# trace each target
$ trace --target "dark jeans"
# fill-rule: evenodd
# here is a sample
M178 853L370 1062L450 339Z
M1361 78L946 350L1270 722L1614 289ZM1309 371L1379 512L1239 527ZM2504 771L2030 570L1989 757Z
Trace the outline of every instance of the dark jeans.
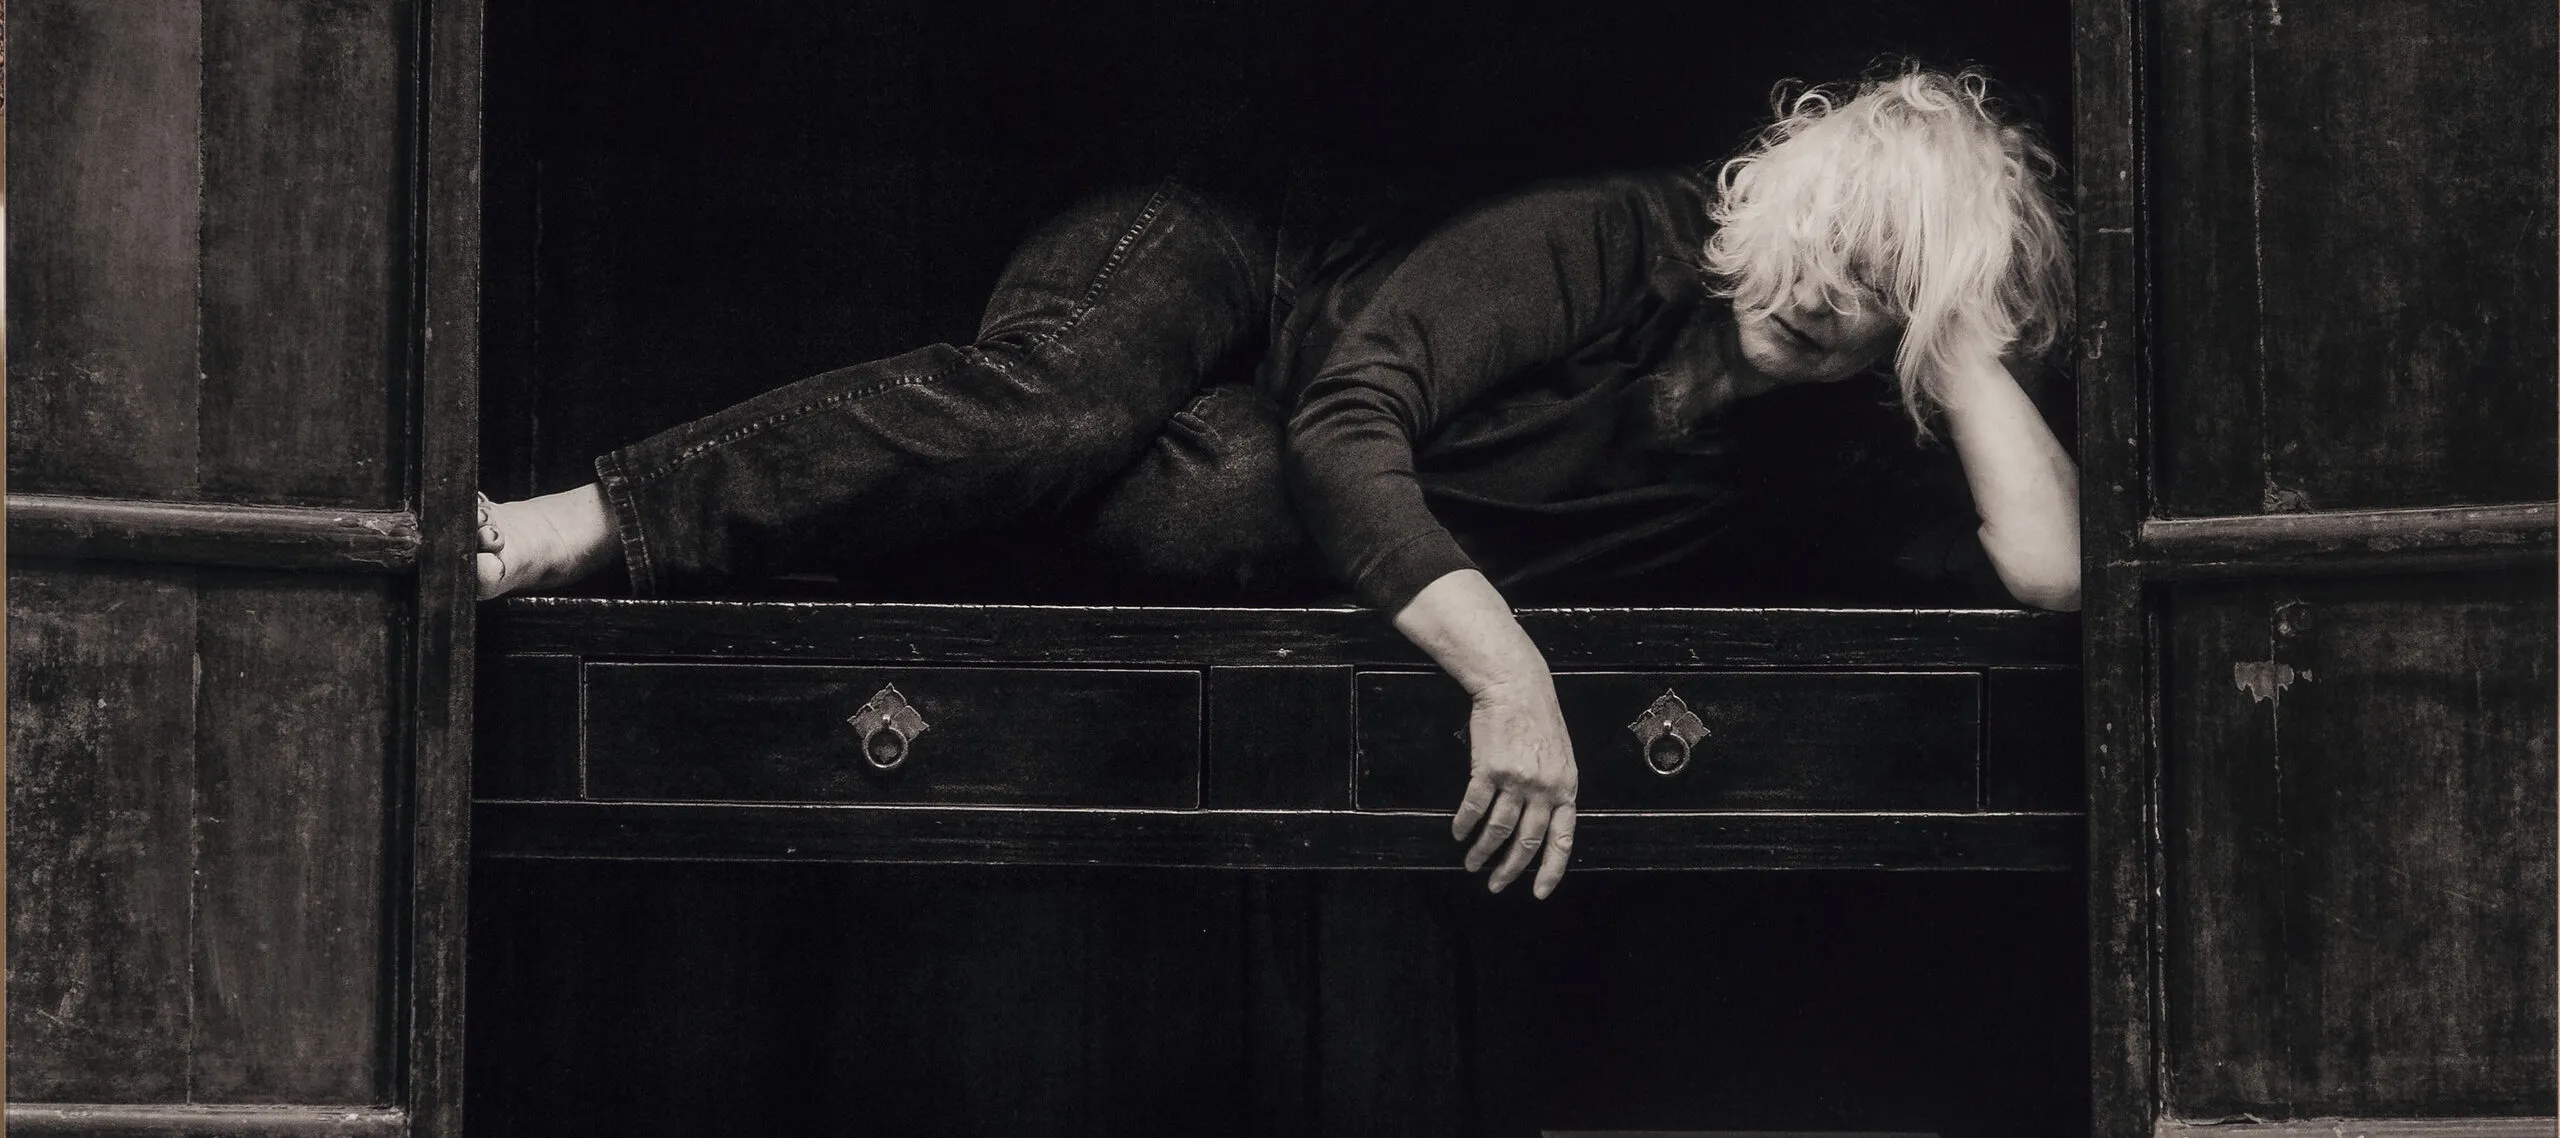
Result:
M637 594L698 590L722 580L793 571L834 573L850 582L984 579L988 576L1115 583L1121 592L1250 596L1305 589L1320 578L1309 542L1288 507L1279 477L1282 411L1250 381L1280 315L1276 205L1205 194L1177 176L1152 188L1094 198L1043 226L1020 247L997 283L974 343L938 345L809 377L599 458L595 466Z

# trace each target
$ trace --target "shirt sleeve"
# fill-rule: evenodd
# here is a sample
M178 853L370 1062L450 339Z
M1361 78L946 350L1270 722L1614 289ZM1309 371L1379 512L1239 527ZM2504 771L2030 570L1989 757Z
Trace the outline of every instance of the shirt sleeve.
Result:
M1293 403L1285 465L1293 498L1332 570L1366 602L1392 614L1433 580L1474 564L1429 510L1415 472L1415 447L1474 402L1521 373L1566 357L1601 331L1642 293L1645 270L1634 203L1602 185L1532 190L1465 214L1420 241L1345 324L1330 351Z

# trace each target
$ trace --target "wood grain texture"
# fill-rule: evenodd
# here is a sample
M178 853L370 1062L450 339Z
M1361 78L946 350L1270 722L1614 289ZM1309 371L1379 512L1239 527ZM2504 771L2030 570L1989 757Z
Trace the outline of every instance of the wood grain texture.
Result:
M2187 579L2229 576L2309 575L2404 572L2550 563L2560 544L2560 507L2549 503L2490 505L2149 520L2141 528L2143 569L2154 578Z
M1385 874L1334 875L1325 880L1315 919L1319 1046L1315 1075L1317 1133L1325 1135L1462 1135L1482 1132L1483 1121L1473 1117L1472 996L1460 903L1468 884ZM1444 822L1438 839L1449 842Z
M199 618L202 695L195 803L197 815L191 1093L203 1101L378 1103L389 1090L385 978L389 961L385 924L385 780L393 759L396 595L391 582L207 573Z
M21 6L10 28L12 41L7 272L11 322L8 474L13 490L187 497L196 490L200 5L189 0L144 5L118 0L65 0Z
M2554 855L2549 843L2555 797L2552 578L2547 571L2447 579L2273 586L2231 598L2215 617L2228 631L2183 633L2170 688L2202 731L2223 723L2235 738L2185 740L2175 760L2180 774L2197 768L2198 791L2174 798L2190 855L2173 861L2177 890L2193 914L2172 955L2170 1025L2183 1044L2173 1052L2172 1110L2182 1118L2528 1114L2555 1095L2553 1032ZM2253 636L2267 655L2241 646Z
M1233 878L1176 872L1006 871L889 868L854 872L816 867L522 864L482 867L474 896L495 922L473 964L472 1133L686 1135L727 1128L761 1134L859 1132L993 1134L1024 1128L1060 1133L1233 1133L1242 1073L1242 976L1231 953L1240 936L1240 908Z
M420 376L416 392L415 489L424 553L416 581L408 777L393 780L395 817L404 816L406 843L391 850L394 879L406 883L405 895L393 893L398 1023L405 1032L401 1086L414 1138L461 1138L463 1102L463 1017L477 601L469 551L475 548L480 376L483 4L478 0L434 0L422 20L425 56L423 146L418 199L420 306L403 335L415 337Z
M2087 801L2091 1134L2096 1138L2145 1138L2155 1111L2153 904L2156 848L2152 820L2156 793L2143 583L2130 566L2139 524L2148 511L2149 378L2157 357L2146 358L2146 336L2158 331L2158 315L2146 316L2145 246L2157 251L2143 185L2146 67L2165 68L2148 45L2155 10L2123 0L2076 0L2070 5L2076 337L2083 574L2084 764Z
M594 663L586 665L585 793L592 798L1190 808L1200 804L1200 692L1197 672L1113 669L873 668ZM880 694L894 689L923 724L891 771L876 770L865 758L866 736L850 721Z
M1207 749L1201 805L1211 808L1282 808L1345 809L1351 805L1352 669L1341 666L1317 667L1225 667L1208 669L1206 680Z
M190 809L194 791L196 595L184 570L103 571L17 561L10 572L8 709L9 1071L12 1096L26 1100L121 1101L179 1100L186 1092L190 1033Z
M479 661L473 718L478 734L473 750L471 795L482 798L576 798L582 796L584 723L581 662L573 656L485 656Z
M1464 852L1449 838L1447 814L1268 811L1164 811L486 801L474 805L475 850L483 857L1202 867L1207 868L1452 868ZM2082 819L2069 814L1754 814L1594 815L1578 831L1575 866L1592 869L1811 869L1818 868L2070 870L2084 863Z
M7 1128L14 1135L96 1138L397 1138L408 1134L407 1117L397 1109L326 1106L45 1103L13 1102L7 1107Z
M13 555L265 568L300 568L390 572L414 567L420 542L415 518L405 511L371 511L13 494L6 499L9 542Z
M2556 454L2549 430L2519 435L2516 424L2552 422L2555 311L2560 309L2553 259L2555 16L2549 5L2513 0L2428 5L2334 4L2293 12L2274 4L2212 0L2160 8L2156 190L2166 218L2159 249L2163 419L2182 426L2163 437L2163 493L2177 515L2533 501L2552 497Z
M2327 1118L2280 1122L2163 1120L2155 1131L2155 1138L2550 1138L2560 1131L2560 1120L2549 1117L2509 1117L2501 1118Z
M1808 672L1638 673L1560 672L1554 681L1580 777L1579 806L1585 817L1612 811L1971 811L1977 802L1977 762L1981 747L1980 677L1969 673L1812 673ZM1469 699L1455 683L1438 672L1362 672L1358 678L1358 804L1362 809L1453 810L1467 788ZM1631 725L1667 692L1676 694L1710 732L1691 747L1687 766L1670 775L1656 773Z
M2082 751L2085 726L2082 702L2082 677L2078 672L2055 669L1992 669L1985 676L1984 692L1981 808L1992 811L2080 811L2088 808Z
M405 498L408 352L408 126L412 9L402 0L348 0L324 5L275 0L239 0L207 6L204 13L203 128L201 484L206 494L255 501L380 507Z
M1429 662L1378 615L1368 610L611 600L512 597L494 608L486 636L493 650L579 654L952 662L1257 665ZM2017 610L1798 610L1760 609L1523 609L1518 618L1554 666L1676 667L1693 666L2071 666L2079 659L2078 622L2068 615Z

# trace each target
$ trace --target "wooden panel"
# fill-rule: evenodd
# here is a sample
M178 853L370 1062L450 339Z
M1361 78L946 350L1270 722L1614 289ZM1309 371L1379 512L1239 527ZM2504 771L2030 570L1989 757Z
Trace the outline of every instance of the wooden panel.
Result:
M1976 807L1981 721L1978 675L1954 673L1735 673L1557 674L1556 690L1575 749L1581 811L1814 810L1968 811ZM1453 810L1466 789L1470 763L1464 731L1470 706L1462 689L1441 674L1370 672L1358 676L1358 803L1362 809ZM1666 692L1675 692L1711 733L1694 743L1687 766L1668 776L1655 772L1631 726Z
M857 668L660 664L590 664L587 670L587 793L595 798L957 803L1187 808L1199 803L1200 691L1197 672L1063 669ZM848 721L882 692L894 687L924 723L893 770L878 771L864 758L865 736Z
M2038 810L2076 812L2086 808L2082 737L2084 727L2082 677L2078 671L1995 669L1987 673L1984 691L1984 733L1981 808L1992 811Z
M1233 878L1184 872L1121 873L586 864L481 868L474 901L498 907L473 948L471 1118L474 1135L793 1133L872 1133L1234 1134L1243 1076L1239 904Z
M193 1005L197 1015L190 1089L201 1101L376 1102L388 1090L385 1006L386 770L391 763L398 703L390 695L404 670L392 656L395 593L391 581L206 573L200 625L202 672L201 758L198 764Z
M2259 592L2223 588L2180 591L2167 607L2161 703L2164 822L2163 853L2170 868L2161 910L2165 1070L2173 1110L2207 1117L2246 1112L2250 1105L2284 1101L2290 1081L2282 1068L2284 1020L2292 1014L2270 965L2282 957L2282 833L2272 824L2255 824L2277 797L2278 771L2272 759L2274 722L2264 706L2232 691L2242 666L2273 659L2266 598Z
M2159 278L2162 496L2170 512L2185 515L2545 500L2554 494L2555 269L2554 265L2555 15L2551 5L2515 0L2416 5L2376 3L2281 7L2271 1L2184 0L2159 7L2155 173L2159 217Z
M398 443L408 411L402 378L408 360L405 163L409 5L392 0L312 4L286 0L244 0L209 6L205 12L202 482L207 493L255 500L321 504L386 505L400 501L407 481Z
M120 0L58 0L21 6L11 26L8 276L11 321L8 475L14 490L186 497L196 488L199 4L186 0L142 4Z
M525 656L483 656L478 669L472 795L478 798L576 798L582 794L583 768L582 663L575 657L553 655Z
M1207 683L1208 746L1202 804L1210 808L1277 808L1342 809L1350 806L1352 669L1345 667L1281 668L1210 668Z
M1430 662L1374 611L1348 608L1216 608L601 600L569 598L511 598L496 608L489 635L505 650L580 654L784 657L816 659L930 659L937 662L1292 665ZM2014 610L1799 610L1764 608L1521 609L1518 619L1552 665L1663 668L1734 666L1910 667L2077 666L2080 652L2078 622L2068 614Z
M2270 588L2224 598L2202 619L2181 617L2172 661L2170 722L2189 732L2170 759L2195 787L2175 795L2172 862L2173 911L2188 914L2170 954L2173 1113L2204 1118L2243 1111L2275 1117L2505 1114L2544 1110L2555 1093L2553 1034L2554 854L2549 841L2555 797L2552 576L2547 572Z
M516 802L475 803L473 815L474 855L497 858L584 858L1265 868L1455 868L1464 850L1450 838L1447 806L1431 812L1134 811L1071 808ZM2080 867L2087 851L2080 817L2068 815L1802 813L1620 814L1602 812L1582 818L1574 865L1586 869L1744 869L1859 868L2066 871Z
M1470 1115L1470 996L1462 935L1461 894L1482 889L1470 881L1383 874L1336 874L1325 879L1316 914L1318 1025L1315 1132L1322 1135L1463 1135L1483 1130ZM1449 842L1443 821L1439 840Z
M16 561L10 566L8 711L9 1077L15 1099L120 1102L176 1099L185 1093L189 1036L190 800L193 791L195 596L186 571L101 572Z

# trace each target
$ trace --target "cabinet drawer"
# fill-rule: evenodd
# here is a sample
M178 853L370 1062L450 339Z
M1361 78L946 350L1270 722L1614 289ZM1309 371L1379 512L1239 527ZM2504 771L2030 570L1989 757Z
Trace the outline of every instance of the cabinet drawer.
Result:
M593 798L1194 808L1198 804L1201 699L1198 673L1190 671L597 663L586 666L586 793Z
M1555 685L1579 766L1580 811L1971 811L1977 807L1977 767L1981 735L1980 678L1972 673L1922 672L1560 673ZM1362 672L1356 683L1357 806L1364 809L1453 811L1467 786L1467 698L1454 682L1435 672ZM1651 748L1633 724L1650 723Z

